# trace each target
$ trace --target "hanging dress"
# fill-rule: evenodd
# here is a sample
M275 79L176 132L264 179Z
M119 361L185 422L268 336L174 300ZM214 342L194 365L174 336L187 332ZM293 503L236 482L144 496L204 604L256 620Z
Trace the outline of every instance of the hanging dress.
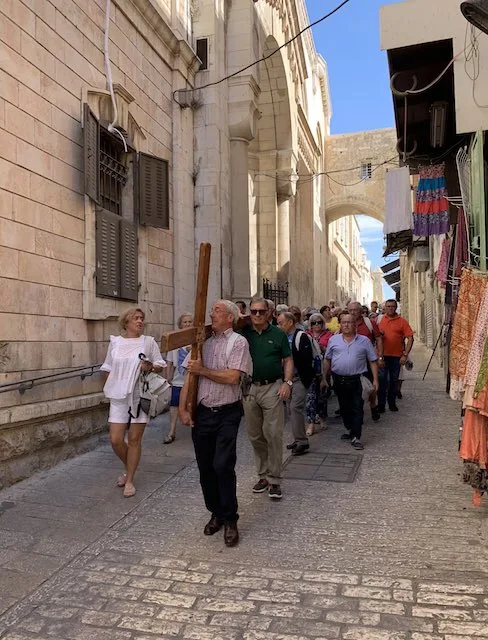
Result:
M417 189L416 202L414 217L414 235L421 236L441 235L448 232L450 228L450 223L449 204L447 198L447 188L444 173L445 166L443 162L442 164L427 166L420 166L419 171L420 178Z

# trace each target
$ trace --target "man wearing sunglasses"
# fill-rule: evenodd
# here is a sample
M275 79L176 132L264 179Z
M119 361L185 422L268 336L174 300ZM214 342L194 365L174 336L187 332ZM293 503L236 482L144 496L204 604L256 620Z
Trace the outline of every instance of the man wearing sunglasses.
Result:
M259 480L253 487L254 494L268 491L269 497L276 500L283 498L281 489L284 416L284 401L290 397L293 384L293 363L289 342L285 333L270 323L268 302L263 298L253 298L250 304L251 326L243 328L243 335L248 340L253 366L253 382L249 395L244 402L244 409L249 439L253 447Z

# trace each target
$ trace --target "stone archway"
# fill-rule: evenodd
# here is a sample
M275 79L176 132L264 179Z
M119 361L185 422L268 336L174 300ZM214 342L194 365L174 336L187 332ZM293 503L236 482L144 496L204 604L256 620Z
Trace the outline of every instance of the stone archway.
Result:
M291 176L296 166L295 155L292 150L296 136L296 128L292 124L290 96L285 60L274 36L268 35L264 42L262 57L266 57L273 52L278 51L259 64L259 96L257 100L258 117L255 136L249 145L250 217L250 274L251 293L260 291L262 278L287 280L290 257L290 201L295 191Z
M325 143L326 159L326 217L329 222L346 215L363 213L383 222L384 218L385 186L385 176L388 168L397 165L398 154L396 150L397 136L395 129L382 129L357 133L328 136Z
M379 208L379 203L365 200L361 198L352 195L335 203L329 203L325 212L327 222L329 223L339 219L345 216L354 215L366 215L379 221L380 222L384 222L384 210Z
M340 303L349 298L360 300L364 298L364 304L371 302L373 278L370 274L371 287L367 288L368 262L370 258L367 253L368 245L363 245L363 238L362 234L364 227L356 216L367 217L379 223L378 227L374 226L367 231L372 235L365 241L383 240L382 217L382 212L369 203L355 199L348 202L337 203L326 210L326 216L329 258L327 281L329 296Z

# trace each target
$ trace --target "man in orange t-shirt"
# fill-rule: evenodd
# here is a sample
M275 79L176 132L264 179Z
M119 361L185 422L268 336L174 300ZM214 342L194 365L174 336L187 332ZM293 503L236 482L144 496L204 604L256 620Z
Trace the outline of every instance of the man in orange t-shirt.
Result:
M400 368L405 363L413 345L413 330L405 319L397 314L397 302L393 300L386 300L384 307L385 315L383 315L379 324L379 328L383 336L384 369L380 369L378 404L378 410L383 414L387 400L391 412L399 411L396 404L397 384Z

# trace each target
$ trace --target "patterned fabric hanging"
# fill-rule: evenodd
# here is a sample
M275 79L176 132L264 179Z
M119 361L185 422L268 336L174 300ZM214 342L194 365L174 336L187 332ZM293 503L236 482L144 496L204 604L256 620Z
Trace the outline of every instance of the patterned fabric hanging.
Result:
M414 234L420 236L442 235L448 232L450 228L449 204L447 198L447 192L446 181L444 175L445 166L443 162L442 164L429 166L421 166L419 169L420 178L417 189L416 204L414 216Z
M439 261L436 273L436 279L440 282L442 287L445 287L447 282L448 276L449 263L451 248L451 240L448 238L444 238L442 245L441 255Z

